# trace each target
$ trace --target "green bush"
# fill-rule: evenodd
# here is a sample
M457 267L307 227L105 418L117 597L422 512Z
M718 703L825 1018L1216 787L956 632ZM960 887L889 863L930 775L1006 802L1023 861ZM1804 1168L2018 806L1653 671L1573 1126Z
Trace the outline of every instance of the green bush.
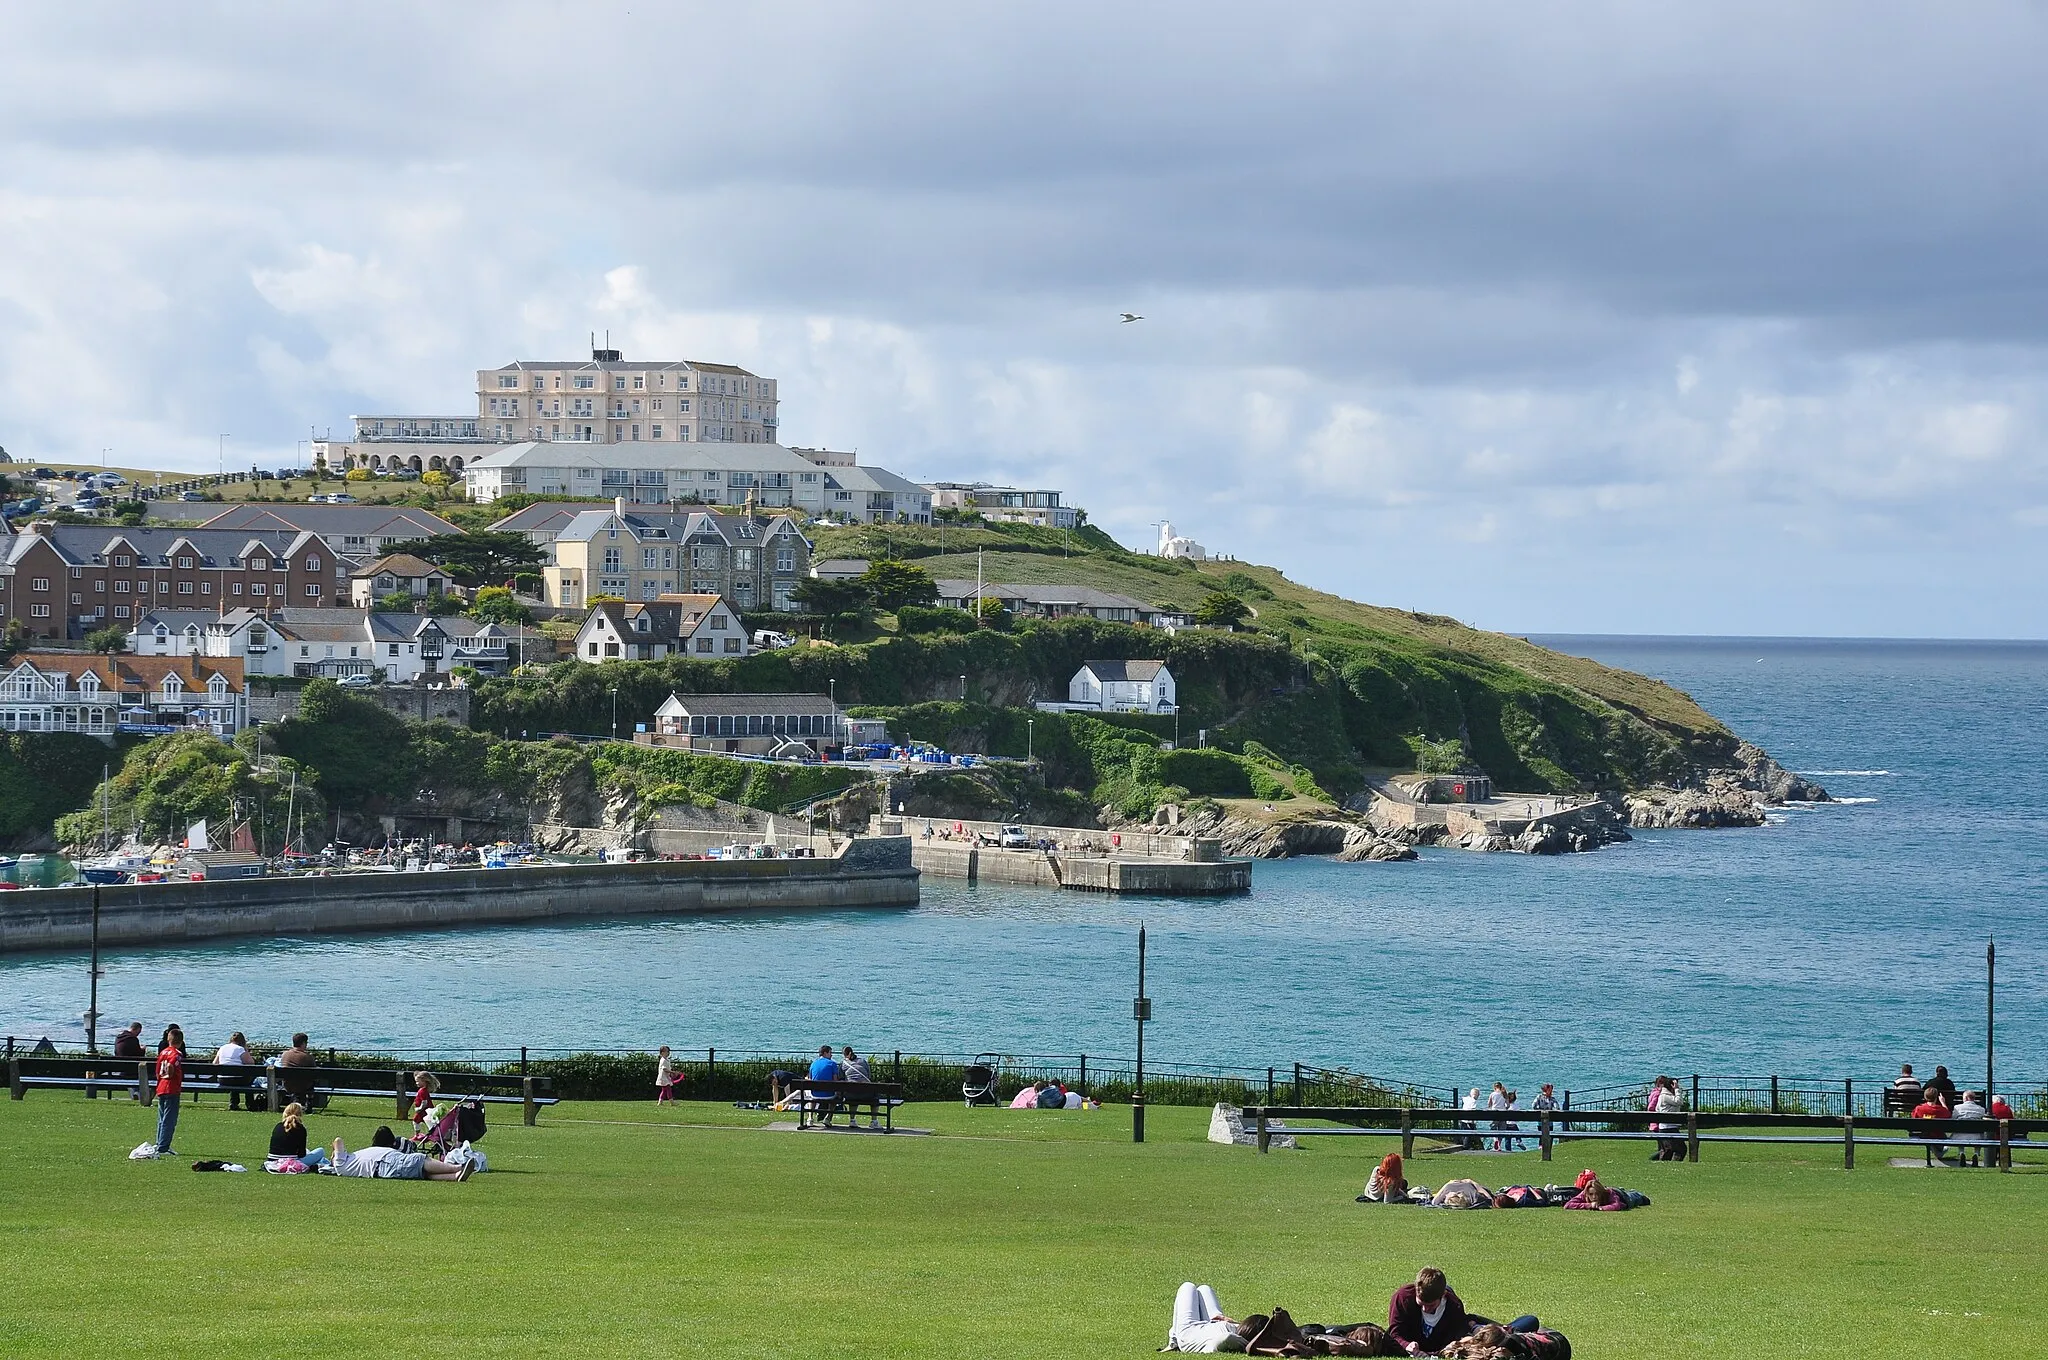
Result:
M976 632L977 628L974 618L966 611L939 607L904 605L896 609L899 631L905 634L957 633L964 634Z

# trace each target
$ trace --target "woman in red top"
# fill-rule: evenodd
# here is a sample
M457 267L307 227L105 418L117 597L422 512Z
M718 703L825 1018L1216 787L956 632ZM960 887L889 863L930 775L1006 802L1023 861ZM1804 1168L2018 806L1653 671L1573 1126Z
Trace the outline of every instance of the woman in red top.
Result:
M172 1141L178 1119L182 1091L184 1038L180 1027L173 1025L165 1031L164 1044L157 1057L155 1090L158 1107L156 1150L159 1157L173 1156Z

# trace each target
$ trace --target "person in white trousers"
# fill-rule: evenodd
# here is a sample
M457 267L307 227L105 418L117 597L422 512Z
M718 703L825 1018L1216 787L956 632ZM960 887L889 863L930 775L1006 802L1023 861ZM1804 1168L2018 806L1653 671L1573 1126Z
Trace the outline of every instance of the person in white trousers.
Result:
M1238 1331L1236 1322L1224 1314L1215 1291L1209 1285L1184 1282L1177 1291L1167 1349L1187 1353L1243 1352L1247 1341Z

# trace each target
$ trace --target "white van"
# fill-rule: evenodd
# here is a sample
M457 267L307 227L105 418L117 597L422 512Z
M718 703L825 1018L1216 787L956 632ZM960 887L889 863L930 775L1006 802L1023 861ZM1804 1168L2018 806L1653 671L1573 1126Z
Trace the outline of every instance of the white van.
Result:
M766 629L759 629L753 635L753 644L758 649L767 650L784 649L794 646L794 639L782 632Z

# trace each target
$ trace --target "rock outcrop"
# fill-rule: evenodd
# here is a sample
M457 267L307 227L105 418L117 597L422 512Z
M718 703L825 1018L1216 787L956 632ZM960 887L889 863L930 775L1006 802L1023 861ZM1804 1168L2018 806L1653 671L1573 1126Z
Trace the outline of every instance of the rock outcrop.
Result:
M1701 829L1760 826L1765 822L1764 806L1755 792L1738 784L1730 777L1718 774L1709 777L1701 788L1654 787L1624 796L1623 805L1629 826L1646 829L1667 828Z
M1802 776L1786 770L1764 751L1745 740L1737 745L1734 756L1741 770L1741 783L1755 792L1767 803L1832 801L1825 789Z

